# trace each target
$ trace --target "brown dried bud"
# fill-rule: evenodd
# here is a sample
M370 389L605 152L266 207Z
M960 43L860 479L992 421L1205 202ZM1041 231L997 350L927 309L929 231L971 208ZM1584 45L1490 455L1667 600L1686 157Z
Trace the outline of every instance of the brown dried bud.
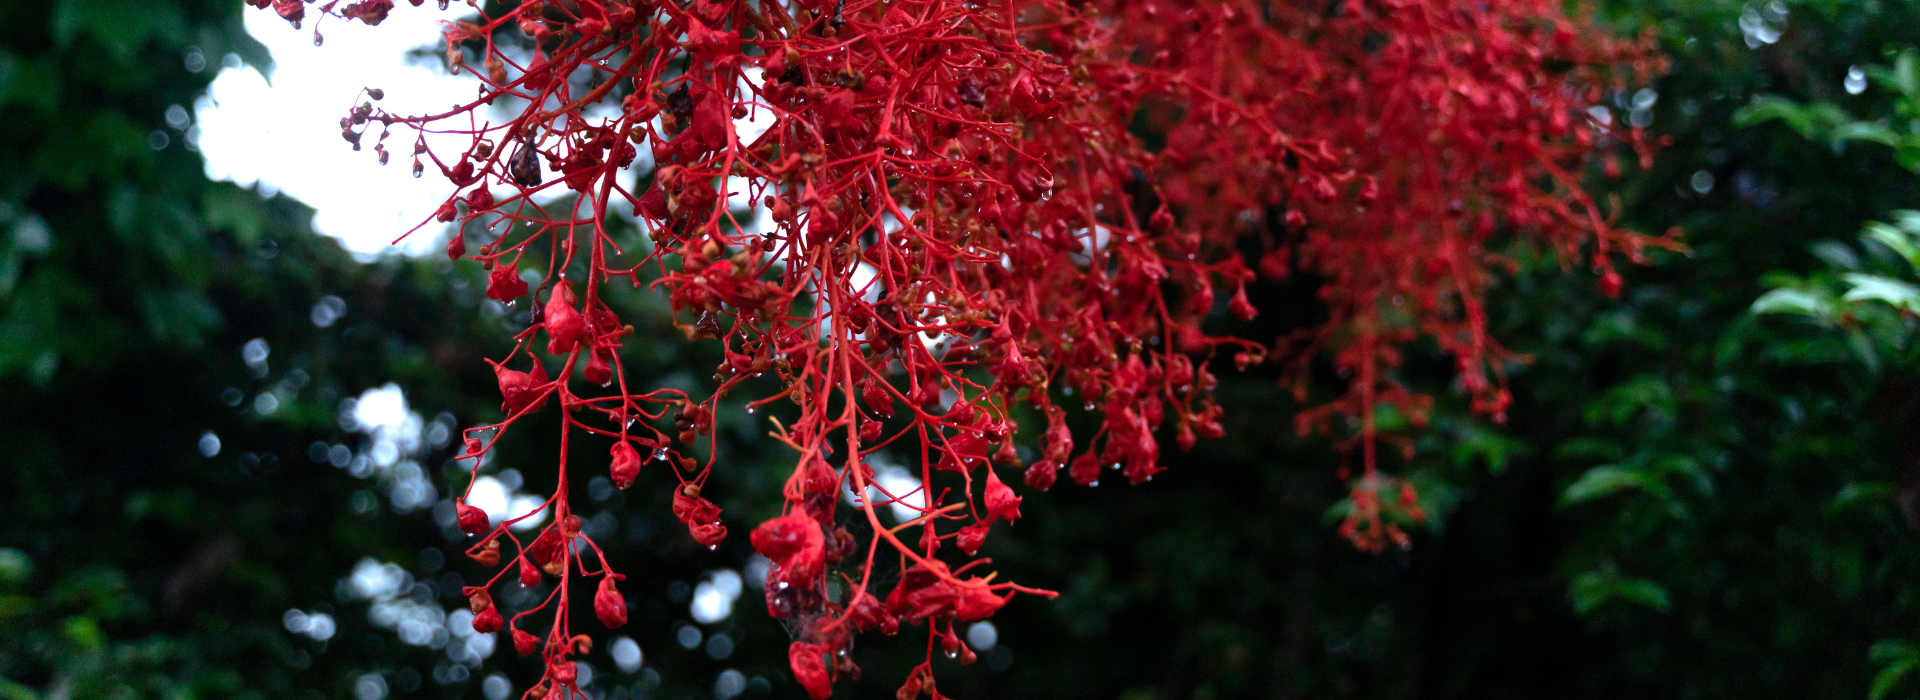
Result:
M483 565L489 567L498 566L501 557L499 539L488 540L480 550L469 554L470 558Z

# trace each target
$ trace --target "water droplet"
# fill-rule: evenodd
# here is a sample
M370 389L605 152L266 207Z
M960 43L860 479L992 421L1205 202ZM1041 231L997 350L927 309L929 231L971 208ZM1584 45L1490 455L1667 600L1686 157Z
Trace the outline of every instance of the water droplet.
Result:
M1084 402L1083 410L1090 412L1096 410L1096 405L1091 401Z
M717 549L717 544L713 544L708 547L710 551L716 551Z
M439 10L443 11L447 9L449 4L449 0L437 0L436 4Z
M1857 66L1852 66L1848 70L1843 82L1843 86L1847 93L1853 95L1861 94L1867 87L1866 77L1862 69Z
M322 46L324 42L324 37L316 30L313 35L313 45L317 47Z
M747 414L752 414L756 413L756 407L750 405L746 409Z
M1088 485L1090 487L1096 487L1099 485L1099 481L1097 479L1089 482Z
M302 22L301 20L295 19L290 22L293 29L298 30L301 28Z
M946 657L950 659L955 659L958 655L957 650L949 650L944 652Z
M655 448L652 455L652 458L657 461L664 461L668 459L667 451L663 448Z

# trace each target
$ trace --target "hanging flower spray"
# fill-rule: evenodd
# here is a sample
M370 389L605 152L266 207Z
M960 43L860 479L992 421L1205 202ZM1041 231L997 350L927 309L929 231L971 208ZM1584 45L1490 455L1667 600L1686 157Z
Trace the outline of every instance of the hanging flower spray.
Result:
M612 439L607 476L626 489L652 470L671 480L673 515L710 548L728 537L710 484L717 399L762 376L778 387L750 405L791 400L799 416L774 434L794 451L784 514L753 529L750 544L769 560L767 610L795 632L788 656L798 682L816 699L858 672L848 652L857 634L925 634L928 654L897 695L935 697L932 652L972 661L955 625L990 617L1015 595L1054 595L998 578L976 553L996 525L1021 517L1017 484L1044 492L1062 477L1086 487L1113 473L1138 485L1160 472L1164 441L1181 450L1224 433L1214 371L1275 362L1304 403L1309 363L1324 357L1350 381L1344 395L1298 414L1298 431L1327 433L1360 466L1341 533L1370 552L1407 539L1384 510L1419 517L1413 489L1376 471L1377 446L1411 444L1375 427L1383 409L1423 422L1431 402L1393 379L1404 345L1424 335L1452 356L1473 408L1500 421L1510 400L1500 368L1516 358L1487 336L1482 294L1509 263L1488 246L1496 232L1555 247L1564 260L1590 259L1606 294L1619 292L1615 259L1678 243L1613 227L1612 211L1581 188L1589 172L1617 172L1616 157L1650 158L1648 139L1605 118L1602 97L1663 70L1648 41L1617 41L1560 12L1558 0L1127 1L1123 0L531 0L444 22L448 67L480 83L477 99L433 115L388 114L370 89L340 123L356 150L374 129L382 164L390 135L414 133L413 170L433 170L459 188L434 215L490 239L471 252L456 234L446 255L487 266L489 298L530 304L534 321L495 367L505 419L467 432L463 457L480 458L531 414L558 411L563 455L577 435ZM517 651L545 659L546 673L525 697L576 694L574 661L592 642L569 628L573 578L598 579L591 607L608 628L628 621L620 580L570 508L565 467L545 505L555 519L529 541L462 501L457 512L474 560L499 572L469 593L477 630L509 629ZM602 298L611 286L645 284L666 293L685 336L724 350L710 393L632 390L618 352L634 332ZM1252 321L1248 283L1314 274L1326 322L1273 341L1205 333L1201 321L1219 312ZM893 493L876 481L869 456L884 448L916 454L917 492ZM541 605L504 619L487 591L512 575L528 586L555 582ZM320 4L315 13L377 25L396 9L391 0ZM309 9L297 0L252 0L299 26ZM728 201L750 201L770 215L771 227L752 227ZM466 136L463 151L429 150L424 132ZM1017 414L1045 422L1028 426L1035 460L1022 463ZM917 516L888 526L877 507L910 506ZM1067 416L1089 411L1095 429L1075 435ZM645 239L613 223L630 210ZM841 493L865 494L841 513Z

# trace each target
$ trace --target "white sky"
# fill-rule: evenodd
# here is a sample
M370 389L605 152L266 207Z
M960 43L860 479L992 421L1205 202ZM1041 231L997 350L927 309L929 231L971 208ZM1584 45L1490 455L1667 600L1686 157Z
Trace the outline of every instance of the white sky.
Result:
M413 130L397 126L386 142L392 155L387 167L376 164L377 124L362 139L363 150L356 152L339 135L339 119L350 111L363 87L383 89L379 108L402 116L439 112L476 98L479 82L471 76L451 77L436 60L433 66L409 65L405 53L420 46L441 46L439 22L455 20L472 10L457 2L448 11L401 2L377 28L330 18L319 22L325 45L314 46L314 12L299 31L272 12L248 8L244 13L246 30L270 50L275 64L266 78L255 67L223 68L193 111L208 177L289 195L316 209L314 229L337 240L363 261L387 251L419 256L444 250L446 226L435 222L393 247L390 242L430 216L454 189L429 159L422 178L411 177ZM465 136L428 137L428 145L451 163L470 144ZM758 110L734 124L742 141L750 141L770 126L770 115ZM650 149L642 147L635 165L621 175L622 184L631 187L636 173L650 166ZM770 215L762 208L746 224L749 231L771 229ZM734 207L749 206L743 179L732 178ZM618 115L618 107L605 103L589 109L589 118ZM563 188L550 188L534 198L542 203L567 194ZM512 185L494 186L497 198L513 193ZM748 69L746 82L758 79L758 69ZM500 118L490 110L482 109L475 116ZM543 165L548 181L556 176Z
M404 55L411 48L439 43L439 20L456 18L463 5L442 13L431 2L419 7L397 2L391 16L377 28L329 19L319 23L325 46L313 46L313 16L297 31L271 11L245 9L246 30L270 49L275 62L271 86L255 67L223 68L195 109L208 177L285 193L317 209L314 226L363 259L390 250L388 243L429 216L453 189L428 160L426 176L411 177L413 131L396 127L386 146L393 154L387 167L378 166L372 147L379 132L377 127L364 137L359 153L339 136L338 120L351 109L362 86L385 90L380 106L397 114L415 114L444 109L476 96L476 80L450 77L444 70L407 65ZM444 241L444 226L437 223L401 243L398 252L417 255L433 251ZM457 149L458 136L446 146Z

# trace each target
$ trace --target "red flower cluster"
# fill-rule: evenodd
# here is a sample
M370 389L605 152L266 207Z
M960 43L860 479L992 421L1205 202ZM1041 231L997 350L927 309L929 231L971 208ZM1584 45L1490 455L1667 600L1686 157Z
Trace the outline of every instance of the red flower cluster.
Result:
M1405 539L1382 508L1418 517L1413 491L1376 472L1377 431L1376 415L1389 407L1421 423L1429 403L1393 380L1401 346L1424 335L1453 355L1476 408L1499 419L1508 401L1500 368L1513 358L1487 337L1481 296L1506 263L1489 242L1498 233L1555 246L1569 261L1589 255L1608 294L1619 290L1611 254L1676 243L1612 228L1612 213L1581 189L1589 172L1611 172L1616 150L1649 157L1641 132L1613 127L1602 98L1663 69L1644 42L1617 42L1560 13L1558 0L1024 0L1000 4L942 0L688 0L527 0L497 15L446 23L449 67L482 82L477 100L436 115L386 114L373 90L340 124L355 148L377 122L381 145L396 126L471 135L460 154L413 147L416 173L430 162L460 189L437 215L493 238L471 255L457 236L447 254L488 267L491 299L529 302L535 322L496 366L506 418L470 432L466 457L482 455L518 421L557 399L564 434L612 438L610 477L626 489L650 459L671 465L675 516L709 547L726 537L718 507L699 495L711 472L688 448L711 439L717 396L759 388L799 406L799 418L778 433L797 452L784 515L754 529L751 543L771 561L767 608L796 631L789 661L814 698L857 671L846 652L855 633L925 624L929 642L970 661L954 625L991 616L1015 593L1052 594L968 572L994 521L1018 519L1020 499L995 470L1022 468L1027 487L1048 490L1061 470L1086 487L1112 468L1137 485L1160 473L1163 438L1180 450L1224 432L1214 369L1282 361L1302 402L1308 363L1325 356L1353 382L1347 394L1300 414L1299 430L1327 432L1361 458L1345 534L1367 550ZM626 621L614 574L569 511L565 470L548 505L555 520L513 557L527 586L558 576L544 648L513 619L516 649L546 654L548 673L529 697L574 690L571 660L586 642L566 629L569 576L601 576L594 609L610 627ZM631 331L601 299L610 284L640 284L644 275L666 291L688 338L724 348L712 395L629 391L617 351ZM1248 284L1313 273L1328 321L1273 342L1208 332L1256 318ZM869 457L882 448L917 454L918 493L890 493L875 481ZM474 558L499 563L501 540L519 540L462 505L461 526L478 537ZM1021 464L1019 405L1048 417L1031 463ZM365 0L325 12L377 24L393 3ZM940 697L922 664L898 695ZM629 207L647 238L626 240L609 221ZM884 504L917 504L918 517L888 526L878 513ZM736 202L764 207L772 227L749 227ZM1066 421L1077 406L1098 426L1076 440ZM645 153L652 167L631 189L619 176ZM475 116L488 105L512 107L506 121ZM565 188L577 194L542 205L532 195ZM842 492L858 496L852 518L837 513ZM302 8L271 4L297 24Z

